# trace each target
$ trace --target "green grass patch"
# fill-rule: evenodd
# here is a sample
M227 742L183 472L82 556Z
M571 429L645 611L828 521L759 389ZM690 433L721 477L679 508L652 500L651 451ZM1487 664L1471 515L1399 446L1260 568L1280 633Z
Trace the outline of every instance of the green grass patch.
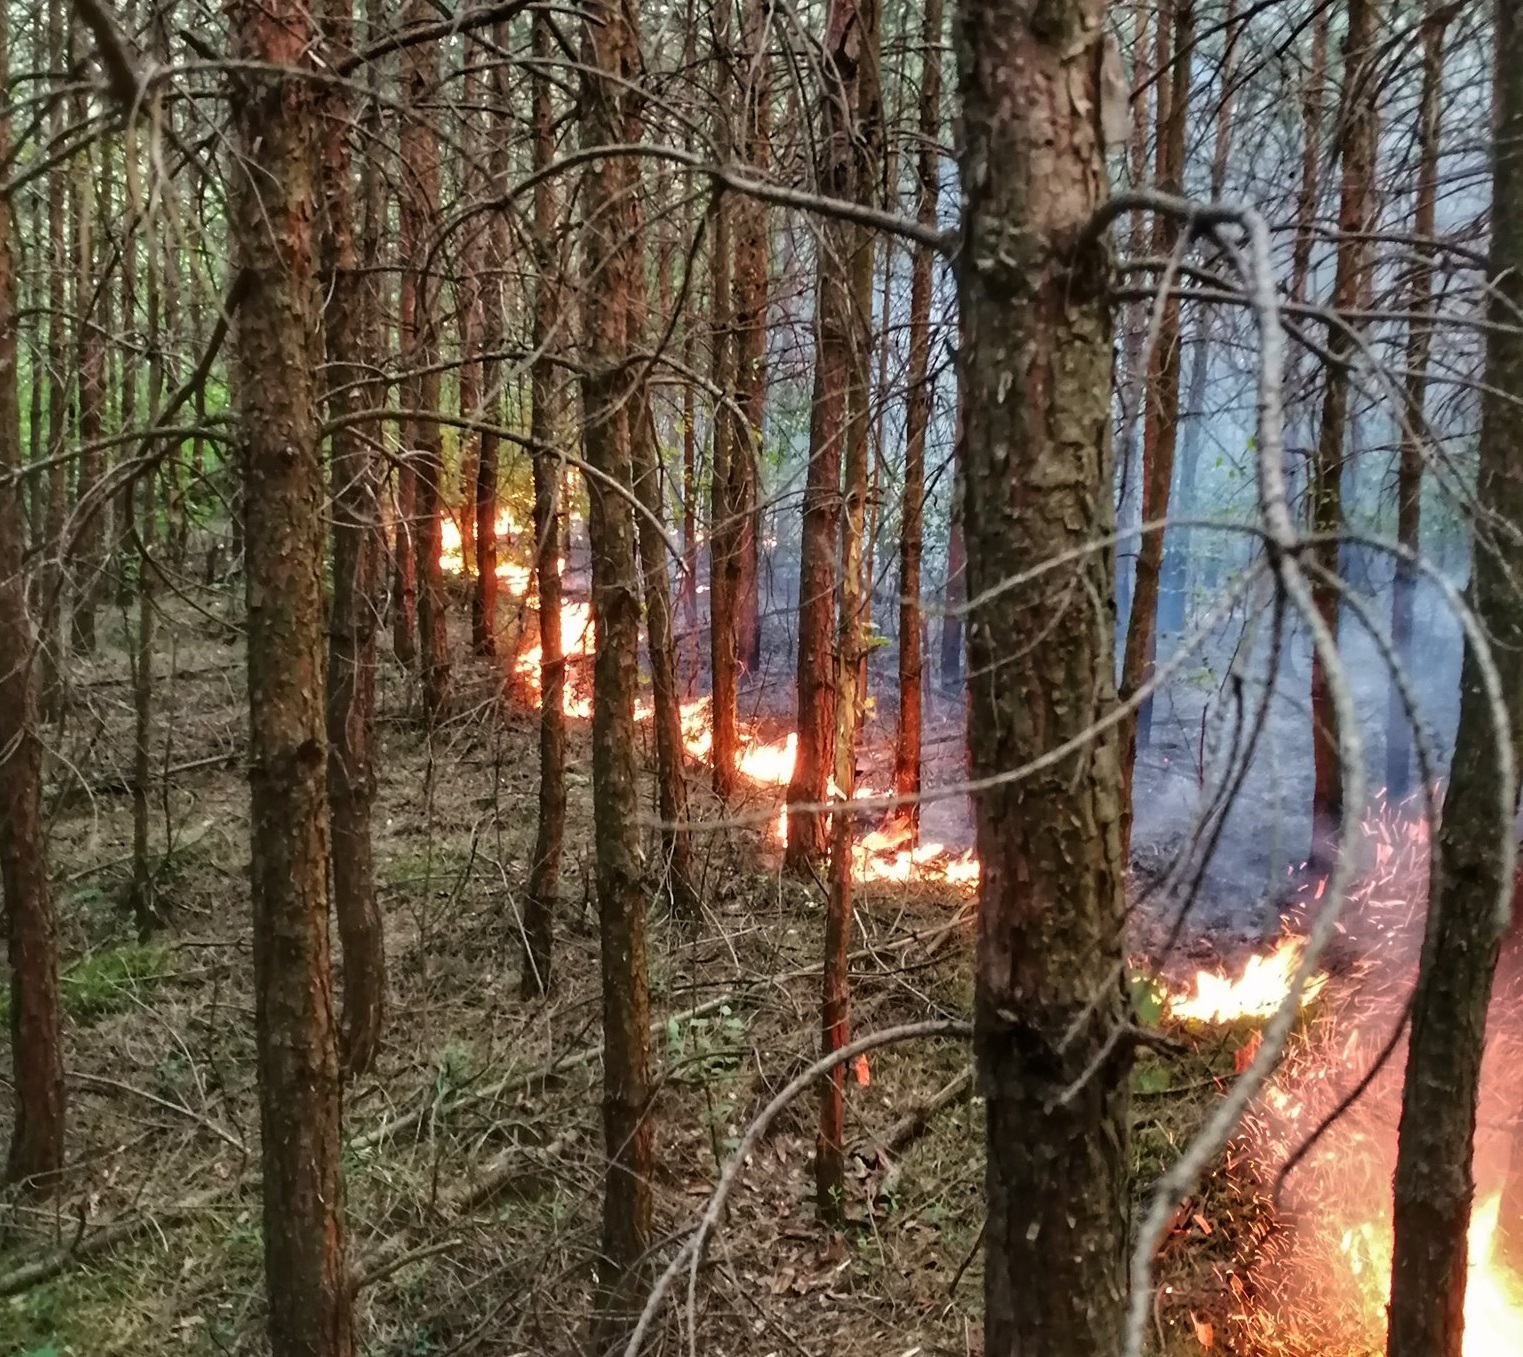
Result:
M78 1021L87 1021L127 1008L135 1002L145 1002L157 987L171 976L169 949L163 945L132 942L98 950L78 959L65 969L60 978L60 997L64 1012ZM8 1023L10 1002L9 992L0 991L0 1024Z

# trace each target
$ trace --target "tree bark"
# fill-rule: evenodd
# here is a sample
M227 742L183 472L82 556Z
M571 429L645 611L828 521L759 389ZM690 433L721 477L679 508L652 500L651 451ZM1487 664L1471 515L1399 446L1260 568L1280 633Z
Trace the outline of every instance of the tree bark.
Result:
M1475 655L1467 639L1462 667L1459 721L1450 783L1445 796L1419 976L1414 996L1395 1174L1392 1282L1387 1351L1390 1357L1462 1357L1468 1255L1467 1236L1474 1187L1471 1167L1486 1019L1502 930L1498 906L1509 899L1514 883L1503 876L1500 850L1514 826L1499 822L1499 805L1517 806L1518 780L1503 784L1500 741ZM1477 486L1477 512L1470 600L1499 665L1514 765L1523 755L1523 673L1515 659L1523 643L1523 615L1517 607L1516 586L1523 550L1513 532L1484 525L1523 523L1523 339L1509 321L1523 301L1523 175L1518 174L1523 136L1523 27L1515 6L1501 1L1495 6L1497 43L1489 316Z
M631 484L628 357L631 289L637 285L627 244L632 176L628 158L606 156L585 180L584 403L586 458L595 472L587 481L596 643L592 740L594 814L597 824L596 871L603 981L604 1084L602 1105L607 1162L593 1347L603 1351L627 1330L643 1294L652 1215L653 1140L647 1104L650 1088L645 898L639 841L635 721L639 604L633 514L628 500ZM626 0L583 0L582 140L588 148L620 143L625 135L630 101L637 98L641 67L635 12Z
M1180 302L1174 294L1164 299L1156 341L1150 354L1143 398L1142 524L1155 524L1168 517L1179 420L1180 359ZM1167 62L1168 78L1159 78L1156 174L1160 191L1176 196L1181 195L1195 30L1194 0L1172 0L1172 51ZM1166 533L1155 527L1145 531L1139 540L1131 605L1121 671L1121 697L1130 701L1152 678L1156 653L1159 588ZM1137 750L1150 742L1152 702L1150 697L1122 721L1123 782L1126 790L1122 826L1123 861L1130 850L1131 802ZM1180 247L1181 223L1173 214L1159 213L1155 219L1152 247L1155 256L1169 257ZM1160 72L1168 27L1162 12L1159 21Z
M797 708L797 754L788 792L786 871L806 876L827 848L827 817L794 806L824 802L836 732L836 662L832 642L832 612L837 590L841 507L841 458L851 416L849 406L855 322L852 262L856 256L857 227L826 217L819 225L815 329L816 349L808 460L803 503L798 614ZM823 123L817 180L822 194L850 200L860 191L853 151L859 108L860 46L863 40L857 0L833 0L828 9L822 76Z
M430 107L439 87L438 54L431 44L417 44L403 54L407 112L402 139L405 214L410 218L412 251L404 256L404 266L413 277L415 345L409 357L414 374L415 412L409 421L415 468L414 506L418 648L424 717L432 724L444 714L450 686L450 665L446 624L447 606L441 563L442 467L442 427L437 419L441 398L438 279L427 265L432 246L432 230L439 213L439 147ZM404 23L425 23L435 14L428 0L410 0L404 11Z
M79 299L77 359L79 376L77 429L79 442L76 500L80 515L71 545L71 634L74 648L85 655L96 651L96 602L99 591L103 506L97 503L103 466L103 451L95 445L102 437L106 391L106 327L104 314L107 289L98 283L95 228L98 211L102 237L111 220L110 174L101 172L98 204L94 156L86 152L80 158L75 180L76 256L76 295ZM86 97L82 91L76 98L75 118L82 125L86 117ZM110 157L101 155L103 172Z
M1328 538L1314 549L1313 597L1322 620L1335 640L1338 634L1339 602L1333 579L1338 575L1339 553L1336 535L1342 527L1342 477L1349 412L1350 365L1356 350L1350 327L1359 328L1350 315L1358 305L1367 252L1364 234L1369 230L1375 155L1374 17L1370 0L1348 0L1339 127L1341 163L1339 230L1332 308L1340 319L1328 324L1327 362L1317 443L1310 470L1310 505L1312 530ZM1313 649L1310 691L1314 765L1311 862L1325 869L1335 854L1343 810L1343 781L1336 716L1320 651Z
M1102 0L1056 0L1035 10L1014 0L963 0L957 28L965 134L960 174L966 207L963 245L955 257L965 338L959 358L966 390L964 515L971 597L969 753L975 780L1019 768L1084 732L1113 710L1113 557L1083 549L1110 533L1114 520L1111 446L1112 335L1108 249L1083 231L1108 189L1101 136L1103 12ZM1101 1059L1108 1038L1127 1021L1119 736L1103 729L1062 762L1024 780L1000 784L977 797L977 847L982 866L975 979L975 1046L987 1117L984 1352L990 1357L1086 1357L1120 1351L1124 1322L1129 1166L1127 1043ZM1070 551L1080 559L1017 590L1007 587L1012 572Z
M553 403L556 377L548 351L557 325L560 301L554 247L557 209L547 169L555 154L551 89L547 68L553 50L548 15L537 11L532 18L532 41L536 64L532 72L533 169L539 174L534 189L535 312L533 341L536 355L531 374L531 434L533 441L534 516L540 647L539 795L537 832L525 910L525 959L520 989L526 999L547 992L552 973L553 933L566 815L564 686L565 672L561 630L559 501L562 461L548 451L557 435Z
M831 856L822 971L822 1056L838 1049L848 1041L848 948L852 915L854 823L850 802L854 791L857 738L865 695L861 681L865 644L866 600L863 585L864 532L871 430L870 405L873 346L873 286L876 234L864 227L842 232L841 243L849 248L844 364L844 494L841 533L835 688L834 775L838 798L831 824ZM877 0L836 0L827 27L833 38L843 106L852 110L853 134L849 149L848 181L856 202L876 203L883 138L880 56L880 8ZM816 1153L816 1209L822 1220L838 1225L844 1220L844 1066L838 1064L823 1083Z
M373 728L376 668L376 629L381 541L375 462L367 444L370 428L340 423L331 436L332 580L325 723L328 738L327 797L332 829L334 903L343 956L342 1066L350 1078L368 1071L374 1065L385 1021L386 974L383 923L376 895L371 820L376 787ZM330 414L336 422L378 400L381 393L365 380L365 364L370 358L375 300L356 253L349 131L354 115L347 85L334 82L320 87L322 179L322 263ZM352 0L329 0L322 17L330 67L349 57L354 43ZM367 156L362 172L367 187L375 168Z
M41 813L42 749L37 730L37 672L24 569L26 523L23 510L18 357L17 282L13 257L12 203L9 193L0 193L0 879L7 920L14 1120L5 1167L6 1182L23 1182L44 1191L52 1185L64 1159L65 1092L61 1047L57 949ZM0 87L8 87L9 17L0 9ZM9 114L0 114L0 160L10 160Z
M926 438L933 397L929 368L931 341L930 318L935 259L929 246L917 246L912 267L904 481L902 497L898 582L899 695L894 764L894 790L898 796L918 797L921 791L922 662L920 601ZM918 221L932 228L938 223L940 167L942 0L926 0L921 33L922 57L917 168ZM900 820L918 835L920 807L917 799L899 810Z
M1406 344L1405 417L1400 438L1397 486L1397 537L1400 544L1415 554L1421 546L1421 504L1427 373L1432 336L1433 268L1425 254L1413 263L1407 307L1411 315ZM1430 248L1435 229L1441 133L1445 28L1453 13L1446 5L1430 0L1422 31L1423 76L1418 115L1418 173L1413 229L1419 253ZM1401 800L1409 791L1412 759L1412 728L1394 680L1388 690L1386 729L1386 795L1391 803ZM1397 558L1393 582L1391 636L1397 660L1410 672L1413 655L1413 623L1416 570L1409 562Z
M351 1293L345 1270L341 1138L341 1087L333 1021L328 928L329 839L325 779L322 564L324 497L316 377L322 358L316 227L320 204L313 19L308 9L287 0L235 0L229 9L235 67L231 100L241 167L230 187L239 261L254 279L239 316L236 356L246 444L247 581L253 939L268 1323L274 1357L347 1357L354 1352Z

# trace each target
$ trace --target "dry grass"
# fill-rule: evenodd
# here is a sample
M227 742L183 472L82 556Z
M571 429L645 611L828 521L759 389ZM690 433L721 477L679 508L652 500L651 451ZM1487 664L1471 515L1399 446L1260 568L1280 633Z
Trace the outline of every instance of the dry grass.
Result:
M494 672L461 667L462 710L430 739L408 715L408 694L392 674L383 693L377 843L393 1007L380 1069L346 1092L348 1224L365 1352L397 1357L573 1351L584 1326L596 1262L599 1169L597 944L590 886L593 837L585 732L574 734L556 992L542 1004L517 999L518 921L535 821L534 718L501 701ZM262 1352L256 1096L253 1071L241 662L236 646L188 615L176 619L174 663L162 665L156 762L177 771L155 803L156 890L174 925L147 952L135 947L123 905L131 813L120 772L129 766L131 715L124 656L111 649L83 676L54 767L52 847L64 957L80 981L68 1010L72 1169L64 1193L45 1211L17 1200L0 1205L0 1273L115 1221L223 1189L210 1205L0 1303L0 1353L221 1354ZM977 1351L983 1124L976 1101L953 1105L899 1158L870 1149L893 1120L966 1066L965 1046L938 1043L881 1052L864 1087L849 1082L852 1229L824 1235L812 1218L813 1106L801 1104L779 1122L748 1171L704 1276L700 1350L706 1353L966 1353ZM759 833L730 829L700 839L706 911L697 927L682 926L654 899L651 962L655 1034L658 1234L680 1231L693 1219L744 1122L812 1056L822 901L817 890L782 881ZM952 886L864 888L859 901L853 1023L857 1030L969 1010L968 924L932 951L926 944L966 903ZM1190 1317L1215 1324L1221 1349L1233 1304L1224 1278L1254 1233L1256 1202L1225 1170L1186 1212L1166 1247L1159 1323L1170 1352L1200 1351ZM1188 1055L1146 1058L1137 1075L1137 1157L1144 1176L1191 1132L1232 1060L1232 1038L1209 1035ZM728 1002L696 1019L674 1017L725 995Z

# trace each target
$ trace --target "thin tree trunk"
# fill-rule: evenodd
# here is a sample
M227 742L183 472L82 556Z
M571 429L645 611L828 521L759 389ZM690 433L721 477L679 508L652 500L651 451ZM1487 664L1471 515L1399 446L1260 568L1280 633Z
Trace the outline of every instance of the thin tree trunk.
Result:
M1374 126L1376 89L1372 68L1374 19L1371 0L1349 0L1339 127L1341 166L1339 230L1332 309L1342 318L1357 309L1367 251L1363 235L1368 231L1375 156ZM1329 537L1314 549L1313 597L1322 620L1334 638L1338 636L1339 602L1335 584L1339 561L1337 534L1342 526L1342 476L1349 412L1350 364L1356 353L1349 327L1357 322L1341 320L1329 323L1323 399L1316 450L1311 465L1310 503L1312 531ZM1320 650L1313 650L1310 688L1314 773L1310 862L1326 868L1337 851L1337 836L1343 813L1343 780L1336 715Z
M373 1068L385 1020L386 975L383 922L376 895L371 821L375 790L373 721L375 697L377 611L381 544L375 461L367 444L373 430L352 423L335 428L330 440L333 556L325 721L328 739L327 798L332 828L334 906L343 953L342 1067L350 1078ZM322 85L322 261L330 416L337 422L381 397L363 377L373 344L371 322L376 306L356 253L349 131L354 114L346 84ZM336 65L353 51L353 0L330 0L322 17L326 49ZM367 203L376 169L368 156L362 169Z
M595 473L587 482L596 640L592 748L597 883L602 971L604 1056L603 1119L607 1163L593 1347L605 1351L624 1333L643 1295L652 1217L653 1139L649 1113L650 1073L645 892L640 858L634 709L638 679L639 604L633 515L627 498L631 485L628 354L632 263L627 245L632 175L627 157L604 157L583 183L586 272L582 326L587 369L583 379L585 456ZM584 0L582 126L585 147L619 144L626 136L627 102L636 97L641 65L633 10L619 0Z
M417 586L416 605L423 711L430 724L443 716L449 693L450 667L446 625L447 605L441 564L442 466L442 427L436 417L440 409L438 281L426 268L432 231L439 212L439 147L430 106L439 89L438 54L431 44L418 44L403 53L407 116L402 139L402 161L405 178L404 209L411 221L410 238L415 249L404 257L404 267L413 276L414 344L410 357L417 402L409 420L415 469L413 514ZM408 0L403 23L425 23L435 14L428 0Z
M1406 345L1406 407L1400 442L1397 489L1397 537L1400 544L1415 554L1420 550L1425 403L1432 332L1433 270L1425 254L1413 264L1407 309L1411 312ZM1453 11L1431 0L1423 28L1423 79L1419 110L1419 164L1413 231L1419 253L1430 249L1435 229L1441 131L1445 29ZM1389 686L1386 727L1386 795L1394 803L1405 796L1410 786L1412 755L1411 725L1394 680ZM1413 657L1413 622L1416 570L1410 562L1397 558L1393 583L1391 637L1398 661L1410 670Z
M489 427L481 432L473 491L475 524L475 577L472 599L472 645L478 655L489 657L496 655L497 575L497 503L499 468L499 436ZM504 332L504 271L508 263L507 214L494 212L487 226L485 254L488 273L481 286L481 385L487 423L495 426L501 414L501 361L493 355L502 347ZM490 192L504 193L509 182L508 142L489 121L488 179ZM508 108L508 83L495 71L488 84L501 108Z
M69 440L69 336L67 218L68 165L66 161L56 164L47 177L48 234L45 258L48 272L47 411L47 508L42 549L45 566L40 572L41 606L39 641L41 660L41 716L44 721L56 722L62 719L66 670L62 621L64 586L64 535L68 512L68 478L64 452ZM62 143L66 102L63 86L67 78L65 0L48 0L48 60L54 83L49 121L49 135L54 145Z
M111 219L109 156L101 154L99 204L96 200L94 155L86 153L80 155L75 177L76 261L76 295L79 301L77 361L79 374L77 427L79 443L76 500L80 519L73 533L71 551L71 628L73 648L86 655L96 651L96 601L99 591L102 506L96 502L104 463L101 448L92 446L102 439L106 393L106 330L103 314L107 288L97 285L95 234L97 210L103 234ZM75 100L75 117L82 125L86 115L85 95L81 92Z
M865 694L860 678L866 642L863 579L864 531L871 429L870 406L873 349L873 286L876 234L858 226L842 233L848 282L844 364L844 495L841 536L835 688L834 777L839 797L831 825L831 857L822 972L822 1055L839 1049L848 1039L848 947L851 926L854 823L850 805L854 790L857 737ZM847 181L856 202L877 204L883 133L880 57L880 11L877 0L835 0L830 32L852 34L850 45L835 48L842 107L849 109L854 133L848 151ZM844 1219L844 1067L838 1064L823 1082L815 1168L817 1211L823 1221L839 1225Z
M417 597L417 560L416 525L417 478L413 420L404 412L398 419L400 454L395 477L395 503L393 553L393 651L398 661L407 666L416 657ZM421 362L418 318L419 312L416 279L412 265L425 247L420 235L422 228L412 202L412 186L405 181L398 195L398 237L401 266L398 293L398 346L404 375L399 385L400 403L404 411L420 406L419 381L411 372Z
M769 213L760 198L743 198L733 208L734 260L731 317L737 422L730 448L730 503L735 522L730 581L736 662L741 673L755 674L761 661L761 624L759 602L760 529L759 520L761 451L767 392L767 327L769 296ZM738 106L741 158L751 174L765 174L769 165L772 89L768 37L770 7L761 0L747 5L737 59L741 72Z
M963 671L963 631L962 608L966 598L966 557L962 517L962 507L965 495L965 477L962 464L961 438L959 432L958 447L954 454L953 482L953 503L949 517L946 574L943 596L943 614L939 640L939 670L941 691L948 696L959 695ZM962 403L959 398L959 426L962 418L960 411Z
M532 19L532 43L536 63L532 72L533 169L539 174L534 189L535 308L533 342L536 356L531 373L531 434L533 441L534 518L540 645L539 795L537 832L524 917L526 953L520 990L526 999L547 992L552 974L553 930L566 817L564 692L565 668L561 630L560 526L559 519L562 462L548 450L558 435L553 405L556 376L548 351L558 323L560 301L554 249L557 210L550 178L543 172L555 155L551 87L547 67L553 51L549 16L537 10ZM504 95L505 76L499 76L499 95Z
M961 178L966 207L964 242L957 255L965 392L966 524L971 597L969 753L975 780L1018 769L1089 731L1081 750L1033 777L1000 784L977 797L977 847L982 866L975 979L975 1047L987 1114L984 1352L990 1357L1089 1357L1121 1351L1128 1233L1130 1055L1124 1041L1106 1056L1108 1038L1126 1021L1120 736L1100 723L1113 711L1112 555L1085 550L1113 530L1111 447L1112 336L1107 246L1083 233L1108 188L1100 122L1105 8L1101 0L1059 0L1034 10L1016 0L963 0L959 38L965 135ZM1069 553L1079 559L1019 588L1008 587L1013 572Z
M0 193L0 879L7 920L10 1037L14 1118L4 1178L46 1190L63 1165L65 1109L58 980L58 956L41 813L42 747L38 737L35 643L29 615L23 567L25 552L17 340L17 286L13 258L12 202L8 193ZM9 18L0 8L0 87L8 88ZM0 161L10 161L10 115L0 113Z
M1153 525L1168 517L1179 419L1180 354L1180 302L1175 294L1164 299L1157 336L1149 360L1143 404L1143 447L1142 524ZM1168 60L1169 77L1159 81L1157 175L1159 190L1179 197L1182 187L1195 25L1194 0L1172 0L1172 53ZM1165 546L1165 531L1153 527L1140 538L1121 673L1121 697L1128 701L1152 679L1156 652L1159 585ZM1122 842L1124 856L1130 850L1131 804L1137 749L1150 743L1152 702L1149 697L1123 721L1122 749L1125 796ZM1170 257L1179 245L1181 224L1172 214L1159 213L1153 230L1153 254ZM1159 21L1160 70L1168 28L1162 12Z
M1500 741L1476 656L1467 638L1462 666L1459 719L1451 779L1444 800L1422 957L1413 1003L1394 1184L1394 1240L1387 1352L1390 1357L1463 1357L1468 1234L1473 1193L1472 1158L1486 1020L1506 905L1514 887L1501 868L1502 849L1514 826L1498 809L1518 804L1517 761L1523 758L1523 670L1515 660L1523 644L1523 614L1517 606L1516 581L1523 566L1523 552L1513 532L1477 526L1469 597L1499 665L1514 766L1513 780L1504 784ZM1515 6L1503 0L1495 6L1497 47L1489 317L1476 494L1479 524L1523 522L1523 339L1510 323L1523 299L1523 184L1518 147L1523 146L1523 27Z
M930 318L935 261L930 247L917 246L912 266L904 481L902 498L898 582L899 606L899 698L894 761L894 791L900 796L919 798L922 786L922 667L920 598L926 437L934 396L929 373L931 338ZM917 168L918 218L922 225L934 227L938 221L940 171L942 0L926 0L921 33L922 59ZM917 835L921 808L917 799L901 807L899 818Z
M246 442L247 575L253 933L268 1323L273 1357L348 1357L354 1350L351 1289L345 1267L341 1141L341 1086L333 1019L328 928L329 852L324 709L322 564L324 496L318 391L321 309L317 272L320 157L316 141L318 84L310 78L316 36L310 11L284 0L235 0L229 10L236 75L231 100L241 161L249 171L233 175L231 213L240 263L254 279L239 316L236 354Z

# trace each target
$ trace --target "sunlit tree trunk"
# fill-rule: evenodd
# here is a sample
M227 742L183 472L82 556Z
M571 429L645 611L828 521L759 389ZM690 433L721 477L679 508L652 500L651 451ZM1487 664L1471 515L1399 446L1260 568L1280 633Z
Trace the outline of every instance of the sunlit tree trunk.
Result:
M26 592L18 359L17 282L12 253L14 241L11 197L0 191L0 878L7 923L10 1039L14 1117L5 1169L6 1180L46 1188L63 1165L65 1098L60 1027L57 950L41 812L42 747L38 737L35 645ZM8 87L9 14L0 8L0 87ZM10 161L10 125L8 112L0 113L0 161Z
M1179 419L1180 355L1180 304L1176 295L1164 298L1156 340L1149 356L1143 399L1142 524L1155 524L1168 517ZM1159 68L1164 71L1166 17L1172 17L1172 51L1167 60L1168 77L1159 76L1156 175L1161 192L1181 195L1195 33L1194 0L1171 0L1172 16L1165 8L1159 19ZM1138 543L1135 578L1121 670L1121 696L1129 700L1152 679L1156 649L1159 588L1166 533L1156 528L1144 532ZM1132 788L1137 750L1150 742L1152 701L1147 698L1122 724L1123 777L1126 793L1123 817L1123 854L1129 850ZM1155 256L1170 257L1179 245L1182 224L1173 215L1159 213L1155 221L1151 248Z
M330 416L337 424L330 441L333 556L326 706L328 742L327 797L332 826L334 907L343 951L342 1064L350 1077L368 1071L374 1063L385 1019L386 975L383 924L376 895L371 820L376 787L373 726L376 667L376 633L381 542L375 461L368 445L376 430L342 421L381 397L363 375L372 350L373 287L362 272L356 248L349 134L354 113L346 84L320 86L322 181L322 263ZM353 0L329 0L322 16L326 50L335 66L353 51ZM365 197L370 198L376 167L368 156L362 169Z
M532 75L533 168L540 174L533 189L535 284L533 341L536 355L531 374L531 433L535 447L533 456L535 571L539 599L540 683L538 824L524 918L526 947L521 987L525 999L546 992L551 978L553 933L566 815L564 690L565 676L561 628L559 498L562 464L550 449L558 435L553 403L556 377L547 349L555 340L560 303L554 244L557 209L550 179L542 173L555 154L550 80L546 68L553 49L548 16L537 11L532 20L532 41L536 62Z
M1501 741L1476 657L1467 639L1461 673L1460 711L1450 783L1444 799L1422 956L1413 1002L1395 1175L1393 1264L1387 1351L1391 1357L1463 1357L1464 1338L1468 1230L1474 1187L1471 1165L1487 1014L1502 928L1499 907L1509 901L1514 884L1502 872L1501 849L1514 827L1500 809L1518 804L1517 761L1523 758L1523 613L1516 602L1523 548L1509 526L1523 522L1523 339L1513 322L1523 297L1523 25L1515 5L1502 0L1495 6L1497 41L1489 316L1476 493L1477 513L1469 598L1498 662L1514 766L1512 781L1503 781Z
M1342 526L1342 475L1349 420L1350 364L1357 355L1348 317L1357 307L1367 257L1375 156L1375 104L1377 85L1372 75L1374 18L1371 0L1348 0L1338 141L1342 161L1337 246L1332 309L1340 319L1329 323L1322 409L1310 474L1309 496L1311 529L1326 538L1314 551L1313 597L1328 632L1337 638L1339 618L1338 594L1333 581L1339 566L1337 535ZM1343 775L1338 749L1337 719L1320 650L1313 650L1310 689L1314 771L1311 862L1325 867L1334 856L1343 809Z
M922 660L920 595L926 438L933 397L929 368L931 341L930 319L935 260L932 249L923 245L916 247L912 268L906 410L906 439L898 578L899 608L898 704L893 787L899 796L919 797L921 789ZM938 219L940 165L942 0L926 0L921 31L922 61L917 165L918 219L923 226L936 227ZM899 817L913 830L918 830L920 805L916 800L902 807Z
M1108 248L1083 230L1108 190L1101 138L1103 0L1057 0L1035 10L1014 0L962 0L958 38L965 140L961 154L965 238L955 257L963 325L965 498L969 591L969 751L974 779L1017 770L1089 730L1113 711L1112 554L1085 550L1111 532L1114 520L1111 448L1112 332ZM1121 1351L1128 1230L1130 1061L1125 1042L1102 1057L1112 1031L1127 1021L1119 734L1103 727L1070 756L1031 777L999 784L977 797L977 847L982 866L975 978L975 1047L987 1114L984 1352L990 1357L1094 1357ZM1013 573L1069 553L1077 560L1019 588L1007 587Z
M274 1357L348 1357L354 1350L351 1289L345 1267L341 1142L341 1093L330 970L322 574L324 495L316 382L322 358L317 226L321 198L315 81L311 79L316 39L311 11L285 0L235 0L229 9L234 67L231 102L240 172L229 176L238 263L253 275L239 316L236 358L246 450L247 581L254 985L268 1326Z
M1414 554L1420 550L1425 404L1432 333L1433 271L1429 258L1435 230L1441 132L1445 30L1453 11L1431 0L1422 31L1423 77L1418 116L1418 176L1412 232L1419 257L1413 261L1407 307L1411 314L1406 345L1405 410L1400 442L1396 498L1398 542ZM1386 728L1386 793L1392 803L1404 797L1409 789L1412 757L1411 726L1395 682L1389 686ZM1416 571L1411 564L1398 558L1393 581L1391 635L1397 659L1409 669L1413 658L1412 638Z
M604 157L584 181L583 389L586 457L594 473L587 482L596 642L592 742L594 816L597 824L596 871L602 968L604 1058L603 1121L607 1161L593 1345L601 1352L623 1333L643 1293L652 1217L653 1130L649 1115L650 1059L645 897L637 820L639 807L634 710L638 678L639 602L631 492L628 350L633 263L627 245L632 175L627 157ZM625 0L583 0L582 144L591 147L621 143L641 72L635 13Z

